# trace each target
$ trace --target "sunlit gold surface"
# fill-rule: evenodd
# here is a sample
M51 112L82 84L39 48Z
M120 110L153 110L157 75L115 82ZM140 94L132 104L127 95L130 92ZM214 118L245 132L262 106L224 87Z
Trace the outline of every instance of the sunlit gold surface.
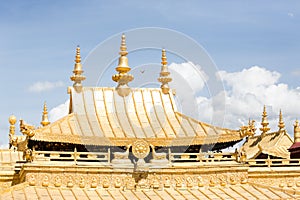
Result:
M168 83L172 81L172 78L170 76L170 72L168 70L167 63L166 50L164 49L162 49L162 60L161 64L162 64L160 75L160 78L159 76L158 81L162 83L161 87L162 91L164 94L168 94L169 90L170 90L168 84Z
M15 125L17 119L16 118L14 115L11 115L9 118L9 122L11 125Z
M134 141L135 138L145 138L147 142L156 146L199 144L209 144L219 142L237 141L243 137L238 130L233 130L215 127L188 117L178 112L173 95L170 93L166 95L158 88L146 88L132 89L132 93L125 98L118 95L114 88L83 88L82 92L71 91L71 105L73 109L73 113L46 127L37 130L32 140L53 141L61 141L75 143L96 144L100 145L107 144L108 140L110 145L125 145Z
M280 109L279 117L279 121L278 126L280 131L286 130L285 129L285 124L283 120L282 112Z
M255 158L261 154L261 153L281 158L289 158L290 156L288 149L293 143L293 141L289 135L284 131L277 131L279 132L267 133L263 134L265 135L261 135L250 137L246 141L241 148L242 149L246 152L247 159L251 159Z
M82 68L81 59L80 51L80 47L78 46L76 49L75 63L74 66L73 74L70 78L74 83L73 85L76 90L79 91L81 90L82 84L82 80L83 82L86 78L81 74L84 72Z
M50 124L49 120L48 119L48 114L46 102L44 102L43 112L41 124L42 126L46 126Z
M294 140L295 144L296 142L300 142L300 129L298 120L296 120L294 124Z
M262 121L261 123L262 127L259 129L262 131L262 135L268 132L270 129L268 126L269 124L267 117L266 106L264 106L262 117Z
M71 79L75 84L67 89L70 96L70 106L68 115L49 125L47 108L45 103L41 123L44 127L36 128L20 119L20 130L25 136L15 136L15 124L17 119L13 115L9 119L10 126L9 137L10 149L0 151L0 199L139 199L275 199L300 199L300 173L299 159L290 159L288 149L294 143L285 129L281 111L279 115L279 131L269 133L266 106L263 112L261 126L262 135L254 136L256 128L253 120L249 120L248 126L242 126L240 130L231 130L213 126L193 119L177 111L173 94L167 85L171 80L167 67L166 51L162 51L162 65L159 80L162 84L161 88L129 88L127 84L134 78L129 73L125 35L122 35L119 64L116 69L118 73L113 78L119 85L115 88L96 87L90 88L83 87L81 82L85 79L81 65L80 48L76 49L75 65ZM246 137L246 141L241 148L232 153L222 152L177 152L175 146L202 145L238 141ZM60 144L60 149L42 150L36 150L41 140L49 144ZM87 151L81 152L77 151L77 147L86 144L95 146L101 150L96 152ZM300 141L300 128L297 120L294 126L295 143ZM126 151L110 151L117 148L112 146L126 146ZM67 143L79 144L73 150L67 147ZM157 147L167 147L165 152L160 152ZM136 161L129 159L132 155L140 160ZM30 149L29 141L37 144ZM257 159L260 155L268 157L261 159ZM151 160L145 160L150 156ZM150 155L150 146L152 151Z
M117 65L116 71L119 73L112 76L112 80L118 83L117 87L116 88L119 95L123 97L128 96L131 90L130 89L128 85L128 83L132 81L134 79L133 75L127 73L132 69L128 66L128 58L126 57L128 53L127 50L125 36L125 34L122 34L122 37L120 50L119 54L120 54L118 66Z

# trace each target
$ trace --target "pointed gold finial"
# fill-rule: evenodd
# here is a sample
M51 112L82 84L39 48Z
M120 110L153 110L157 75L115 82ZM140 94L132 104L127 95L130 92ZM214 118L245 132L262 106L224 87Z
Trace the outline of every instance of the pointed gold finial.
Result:
M263 136L271 129L268 127L269 123L267 119L267 116L266 107L264 104L264 107L262 116L262 120L261 125L263 126L259 129L262 131L261 135Z
M121 42L120 53L118 53L122 56L125 56L129 53L127 52L126 39L125 34L123 33L121 38Z
M80 52L80 48L78 45L76 49L75 63L73 73L73 75L69 78L74 82L73 87L77 90L75 91L80 91L82 87L82 83L80 83L86 79L82 74L84 71L82 70L81 57Z
M298 120L296 120L294 126L294 143L299 142L300 142L300 129Z
M42 126L46 126L50 124L49 120L48 119L48 114L46 102L44 102L43 112L41 124Z
M120 96L125 96L129 95L130 91L130 88L128 87L128 83L132 81L134 79L133 75L127 73L131 70L131 69L128 64L128 58L126 57L128 53L127 51L125 34L122 34L121 41L121 45L119 54L120 54L118 65L116 68L116 70L118 73L112 76L112 80L118 83L117 88L116 86L117 91Z
M164 49L162 49L162 59L161 57L162 61L161 63L162 65L160 74L160 78L159 76L158 81L162 83L161 86L162 91L164 94L168 94L170 89L168 85L168 83L172 81L172 78L168 75L170 75L170 71L169 73L167 63L166 50Z
M278 122L279 131L281 131L285 130L285 123L284 123L281 109L280 108L279 117L279 124Z

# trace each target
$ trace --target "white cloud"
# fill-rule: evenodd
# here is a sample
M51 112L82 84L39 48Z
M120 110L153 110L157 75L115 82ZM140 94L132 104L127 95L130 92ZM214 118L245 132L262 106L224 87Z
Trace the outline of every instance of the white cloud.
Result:
M56 88L63 87L65 84L61 81L53 82L45 81L43 82L37 82L30 86L29 85L28 91L33 92L39 92L48 91Z
M294 13L289 12L288 15L289 17L293 18L294 17Z
M66 101L66 102L55 107L49 111L49 120L50 122L54 122L59 119L67 115L69 111L69 100Z
M196 92L202 89L205 85L209 78L207 74L203 71L200 65L195 65L195 64L191 62L188 62L184 63L176 64L178 63L172 63L169 65L169 69L173 70L172 71L178 73L176 74L172 73L171 76L174 80L169 84L175 88L181 87L183 82L184 81L176 81L181 79L185 81L192 90Z
M210 123L214 120L213 124L221 124L216 122L217 119L223 122L222 126L233 129L237 129L241 126L247 124L249 118L254 119L256 122L257 133L259 130L263 106L267 105L268 118L270 125L272 131L277 131L278 115L280 109L282 109L286 127L290 134L293 134L293 123L295 119L300 117L300 88L289 88L287 84L281 83L279 81L281 74L275 71L270 71L264 68L258 66L254 66L238 72L231 72L221 71L219 72L226 89L213 97L206 97L202 96L198 97L196 102L199 110L199 120ZM186 88L196 83L190 80L190 82L174 81L177 79L185 79L190 76L189 72L182 69L187 63L182 64L172 64L172 69L179 73L177 75L173 74L172 88L176 88L177 94L176 96L181 98L179 103L186 103L190 108L184 109L179 111L191 116L195 111L191 101L193 96L189 94L196 88L197 90L204 89L205 84L208 79L207 75L203 72L201 72L204 78L200 80L195 77L195 81L197 81L199 85L194 88ZM49 115L50 122L53 122L62 117L68 115L69 101L66 102L50 110ZM224 104L225 110L222 110Z
M237 72L230 73L225 71L220 71L219 73L225 85L226 91L221 92L225 94L224 99L226 112L223 126L230 128L239 128L243 123L246 124L249 118L256 120L256 127L259 128L260 124L263 105L267 105L268 118L273 131L277 130L278 118L279 109L282 109L289 134L293 134L292 129L292 124L294 120L300 116L300 108L299 104L300 100L300 92L298 88L295 89L289 88L287 84L281 83L279 81L281 74L275 71L270 71L264 68L256 66L254 66L247 69ZM201 111L201 120L210 121L213 114L215 114L212 104L213 100L218 97L205 98L200 96L197 100Z

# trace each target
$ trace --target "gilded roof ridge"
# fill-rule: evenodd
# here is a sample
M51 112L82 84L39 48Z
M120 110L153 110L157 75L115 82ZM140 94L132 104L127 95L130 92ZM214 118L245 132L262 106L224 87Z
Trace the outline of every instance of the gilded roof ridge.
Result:
M200 123L209 127L211 127L223 130L234 131L239 131L239 129L231 129L218 126L217 126L210 124L207 123L196 119L192 117L186 115L178 111L176 111L174 112L180 115L185 118L188 118L192 120L197 123Z

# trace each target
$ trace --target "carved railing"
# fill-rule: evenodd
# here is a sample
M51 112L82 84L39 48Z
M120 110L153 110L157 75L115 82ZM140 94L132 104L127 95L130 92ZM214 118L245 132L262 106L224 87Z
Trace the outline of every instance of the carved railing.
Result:
M108 149L108 152L77 152L76 150L73 152L50 151L33 151L33 155L32 155L34 160L38 160L57 161L64 161L83 162L93 162L110 163L110 149Z
M232 153L171 153L171 151L169 151L169 161L170 163L177 162L188 162L192 161L197 162L205 162L203 163L217 162L236 161L236 154Z
M296 166L300 167L300 160L298 159L249 159L251 160L246 160L246 164L247 164L252 167L287 167L294 167Z

